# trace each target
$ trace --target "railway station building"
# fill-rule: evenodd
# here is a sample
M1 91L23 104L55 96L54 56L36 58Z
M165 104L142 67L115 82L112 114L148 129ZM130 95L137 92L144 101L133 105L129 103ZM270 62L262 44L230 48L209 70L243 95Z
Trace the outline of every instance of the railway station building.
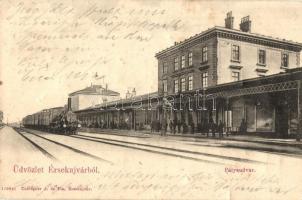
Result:
M108 102L120 99L120 93L116 92L109 89L107 84L104 88L102 85L92 84L89 86L83 89L76 91L73 92L69 94L68 101L67 105L69 110L75 111L83 109L92 106L96 105L101 103Z
M248 16L241 19L238 29L234 29L234 18L229 11L225 20L225 27L216 26L187 39L159 52L155 56L158 61L158 92L139 96L135 99L121 100L101 104L97 106L76 111L79 118L85 125L97 124L101 121L108 128L126 127L130 129L154 129L154 124L158 124L156 129L175 131L175 125L180 133L202 133L210 125L222 124L224 133L253 133L263 136L284 138L297 137L302 134L302 118L301 114L302 104L302 91L301 87L302 71L300 64L300 53L302 49L302 44L291 41L257 34L252 32L252 22ZM140 107L136 107L132 105L140 103ZM121 127L121 123L129 125Z

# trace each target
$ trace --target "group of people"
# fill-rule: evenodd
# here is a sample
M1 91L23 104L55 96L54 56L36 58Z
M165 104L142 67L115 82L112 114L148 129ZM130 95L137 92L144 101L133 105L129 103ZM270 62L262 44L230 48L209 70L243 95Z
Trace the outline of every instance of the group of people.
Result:
M218 133L218 137L223 137L224 131L228 137L228 133L226 125L220 119L219 123L215 123L210 117L210 120L204 120L198 123L196 127L192 119L188 124L181 120L176 119L167 121L161 121L157 119L153 120L150 125L151 133L156 132L161 132L162 135L166 135L168 131L172 134L180 133L184 134L188 133L193 134L196 132L200 133L209 137L211 136L215 138ZM130 125L126 122L116 123L112 121L107 124L102 121L86 125L84 121L82 124L83 127L94 128L102 128L107 129L105 128L116 129L130 129ZM247 130L247 125L246 120L242 119L239 129L239 133L245 133ZM138 130L142 130L145 128L142 126L138 126Z
M153 120L150 125L151 129L151 133L155 132L159 132L161 129L161 125L160 121L156 119L157 120Z
M186 133L190 132L190 133L194 134L195 129L195 125L193 121L188 125L185 123L179 120L175 120L175 119L170 121L169 126L170 129L173 134L176 134L176 130L179 133L181 133L182 130L182 133ZM167 131L165 128L165 132Z
M169 130L174 134L176 133L176 129L177 130L179 134L180 132L185 133L188 131L188 128L185 123L183 123L180 121L175 120L168 122L164 121L162 124L159 120L153 120L151 123L151 133L156 132L157 132L161 131L163 134L167 132L169 127ZM194 127L194 124L191 124L192 127ZM182 132L181 130L182 128Z
M203 134L206 134L208 138L210 134L211 133L214 138L216 133L218 133L219 137L222 137L225 129L225 124L220 120L219 124L217 124L212 120L208 121L210 122L205 121L201 122L202 123L197 124L197 130L195 130L195 125L192 119L189 124L188 124L180 120L174 119L175 120L171 120L168 122L165 121L161 123L159 120L155 120L151 122L151 133L161 131L162 135L165 135L167 132L169 127L169 132L173 134L180 133L186 134L187 133L193 134L197 131ZM227 135L228 137L228 132Z
M85 127L90 128L94 128L111 129L130 129L130 127L127 122L116 123L115 121L110 121L109 123L105 123L102 119L101 121L87 124L86 122L83 122L82 126Z

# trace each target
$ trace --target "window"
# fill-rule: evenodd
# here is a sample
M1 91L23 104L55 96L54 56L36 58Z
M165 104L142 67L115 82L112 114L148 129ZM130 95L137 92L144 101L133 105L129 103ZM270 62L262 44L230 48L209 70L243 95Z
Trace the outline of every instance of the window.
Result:
M203 74L202 72L202 87L204 88L208 87L208 72L204 72Z
M240 49L238 45L232 45L232 60L235 61L239 61L240 59Z
M288 67L288 63L289 57L287 53L282 53L281 63L281 67Z
M174 92L177 93L179 92L179 83L178 79L176 80L174 80Z
M188 88L189 90L193 90L193 76L189 76L188 79Z
M266 64L266 54L265 50L259 50L258 55L258 63L264 65Z
M208 60L208 50L207 46L206 46L202 48L202 62L207 62Z
M239 81L240 79L240 72L232 72L232 75L233 81Z
M181 78L181 91L185 91L186 89L186 79L185 78Z
M167 80L163 80L163 92L166 93L167 91Z
M177 56L174 60L174 69L176 72L179 68L179 59Z
M168 66L166 62L164 62L163 65L163 74L166 74L168 70Z
M181 68L185 68L185 56L183 56L185 55L181 56Z
M191 51L188 55L188 65L191 66L193 65L193 54Z

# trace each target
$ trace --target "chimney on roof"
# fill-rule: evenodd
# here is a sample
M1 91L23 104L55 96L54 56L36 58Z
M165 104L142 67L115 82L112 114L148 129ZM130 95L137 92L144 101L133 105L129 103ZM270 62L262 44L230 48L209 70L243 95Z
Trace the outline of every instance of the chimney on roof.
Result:
M136 96L136 92L135 88L133 88L132 93L132 97Z
M108 84L107 83L105 89L107 92L108 88Z
M244 32L251 32L251 21L249 16L245 16L247 17L243 17L241 20L240 26L240 30Z
M130 90L127 90L126 97L126 99L129 99L131 96L130 92L128 91Z
M231 11L227 13L227 17L225 19L225 27L231 29L233 29L234 17L232 15L232 11Z

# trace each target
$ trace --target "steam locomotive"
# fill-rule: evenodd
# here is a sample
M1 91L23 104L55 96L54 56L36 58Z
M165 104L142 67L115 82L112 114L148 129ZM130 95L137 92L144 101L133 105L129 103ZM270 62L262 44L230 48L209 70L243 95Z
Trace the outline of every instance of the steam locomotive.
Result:
M39 112L27 116L23 118L22 123L25 128L35 129L49 132L53 133L69 135L76 134L77 132L77 128L80 127L80 124L76 117L75 113L72 112L63 107L54 107L56 108L45 109Z

